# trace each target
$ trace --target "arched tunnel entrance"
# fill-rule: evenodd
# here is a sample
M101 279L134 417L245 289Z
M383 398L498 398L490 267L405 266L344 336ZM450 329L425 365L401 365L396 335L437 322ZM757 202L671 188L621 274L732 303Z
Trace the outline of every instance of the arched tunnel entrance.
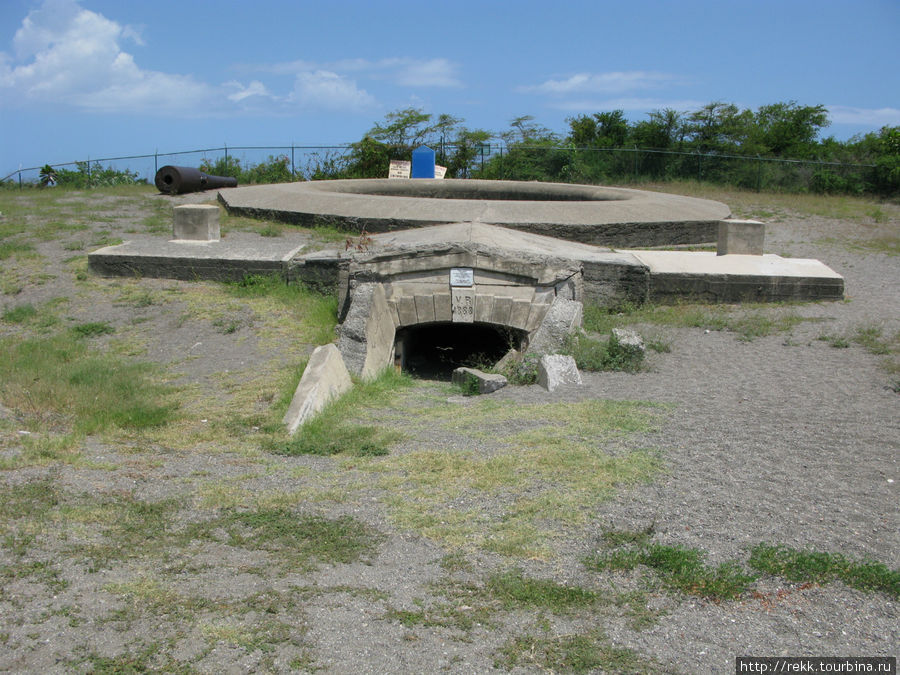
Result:
M431 379L449 380L455 368L463 366L482 368L490 367L511 349L519 349L527 333L521 330L493 324L440 322L413 325L398 329L395 338L395 360L402 370L416 377Z

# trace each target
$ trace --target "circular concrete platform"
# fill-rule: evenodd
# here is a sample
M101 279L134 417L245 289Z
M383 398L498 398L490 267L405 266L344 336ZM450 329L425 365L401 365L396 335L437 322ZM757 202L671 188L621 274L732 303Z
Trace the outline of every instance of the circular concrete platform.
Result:
M244 187L220 191L219 197L230 213L312 226L327 225L350 231L381 232L439 224L475 221L586 243L622 247L643 247L716 241L718 221L730 217L730 209L720 202L639 190L595 186L529 182L470 180L407 180L367 179L304 182Z

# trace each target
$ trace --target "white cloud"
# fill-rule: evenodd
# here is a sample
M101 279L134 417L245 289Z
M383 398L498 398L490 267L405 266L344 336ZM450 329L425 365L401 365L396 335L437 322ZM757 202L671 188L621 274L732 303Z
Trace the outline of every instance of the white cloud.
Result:
M537 85L520 86L516 90L522 93L536 93L552 95L567 95L575 93L601 93L612 94L644 89L657 88L662 86L674 84L679 82L679 78L669 74L649 71L628 71L626 72L587 73L579 73L560 80L551 79Z
M225 83L224 87L235 89L234 93L229 94L227 98L234 102L240 102L251 97L260 97L273 98L263 83L257 80L253 80L246 86L236 81L232 81Z
M379 79L384 79L401 86L426 87L461 87L462 83L457 77L458 66L445 58L435 58L423 60L404 57L393 57L374 61L363 59L348 59L329 64L328 68L338 71L358 72Z
M310 72L302 72L298 74L295 81L293 94L288 101L299 103L303 108L323 108L335 110L359 110L377 105L375 99L364 90L358 88L355 82L331 71L321 70Z
M391 57L377 60L359 58L347 59L325 63L317 63L299 60L268 65L244 66L246 70L280 74L298 74L325 71L341 75L354 74L359 77L387 81L399 86L416 87L459 87L463 86L458 77L459 66L445 58L419 59L404 57Z
M900 125L900 109L887 107L876 109L871 109L833 105L826 105L829 117L833 123L866 125L871 127L894 126Z
M16 33L13 42L18 66L6 54L0 61L0 82L5 100L46 103L66 103L89 109L116 112L181 112L193 110L212 101L217 93L214 88L187 75L170 74L141 69L136 64L132 55L122 49L121 43L129 39L141 44L141 38L134 28L123 26L98 14L82 8L73 0L46 0L40 8L29 13Z

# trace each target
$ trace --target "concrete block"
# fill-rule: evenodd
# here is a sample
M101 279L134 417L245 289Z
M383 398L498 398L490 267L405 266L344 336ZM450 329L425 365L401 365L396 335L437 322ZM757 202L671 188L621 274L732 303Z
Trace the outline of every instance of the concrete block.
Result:
M293 435L300 426L324 408L327 403L343 394L352 387L351 379L340 353L333 343L316 348L311 355L306 368L296 389L290 406L283 419L289 434Z
M746 255L763 255L765 231L765 224L760 221L727 219L720 221L718 228L718 234L717 255L737 254Z
M512 327L520 329L526 329L532 305L529 300L515 299L512 304L510 315L509 324Z
M582 379L573 357L567 355L553 354L542 356L538 366L538 384L551 392L564 385L582 385Z
M487 323L491 322L491 317L493 312L494 300L494 296L489 294L476 294L475 313L474 319L476 322Z
M509 380L501 374L489 374L474 368L461 367L455 369L452 374L452 382L465 388L468 386L468 383L474 380L477 384L477 390L479 394L491 393L507 385Z
M581 327L583 318L583 307L582 303L560 297L557 297L548 310L539 328L530 336L529 345L527 352L540 355L558 352L564 345L568 337Z
M451 295L448 293L438 293L433 296L434 300L434 312L435 316L434 320L438 322L452 322L451 299Z
M397 309L399 320L399 325L402 326L414 325L418 322L414 297L405 295L397 297Z
M501 325L509 325L510 316L512 308L513 300L511 297L495 297L493 309L490 322Z
M417 323L430 323L435 321L435 313L433 295L421 295L417 294L414 297L417 319Z
M220 241L219 207L212 205L180 205L173 208L173 238L177 240Z

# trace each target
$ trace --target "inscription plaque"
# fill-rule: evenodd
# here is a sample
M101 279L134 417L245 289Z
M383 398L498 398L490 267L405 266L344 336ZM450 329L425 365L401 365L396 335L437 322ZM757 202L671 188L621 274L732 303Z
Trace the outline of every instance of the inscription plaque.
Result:
M470 287L474 285L474 272L472 268L451 268L450 273L450 283L451 287Z
M471 288L451 288L451 308L452 322L474 323L475 298L475 291Z

